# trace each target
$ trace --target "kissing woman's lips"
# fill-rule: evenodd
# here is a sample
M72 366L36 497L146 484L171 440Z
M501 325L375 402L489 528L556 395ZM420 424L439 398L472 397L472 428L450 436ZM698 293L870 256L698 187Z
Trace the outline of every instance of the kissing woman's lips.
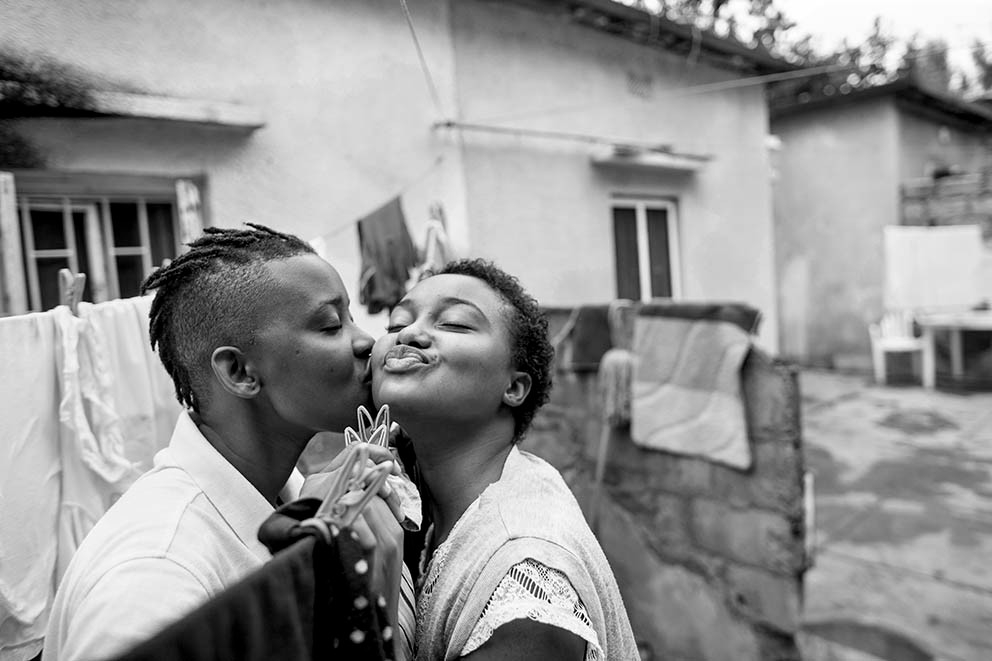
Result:
M393 373L404 372L429 364L430 361L426 354L417 348L406 345L397 345L388 351L384 357L383 366L384 371Z

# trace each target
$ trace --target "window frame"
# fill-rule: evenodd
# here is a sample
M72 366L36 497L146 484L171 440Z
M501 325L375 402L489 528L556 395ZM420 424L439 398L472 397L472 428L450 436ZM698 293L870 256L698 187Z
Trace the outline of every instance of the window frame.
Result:
M678 300L683 296L682 270L680 245L678 199L665 196L613 194L610 201L610 218L615 224L614 211L618 208L633 208L635 213L635 225L638 261L638 278L640 289L640 302L647 302L659 298ZM667 236L669 273L671 288L671 297L655 296L652 291L647 210L665 211ZM615 279L620 267L619 263L615 263ZM614 251L616 247L614 238Z
M196 196L195 223L203 227L199 198L203 177L187 177L183 179L167 176L27 170L5 170L13 176L13 188L16 195L14 229L4 241L17 241L16 251L21 253L20 278L9 277L15 266L6 269L3 285L7 309L0 310L1 315L43 310L37 259L56 257L65 258L73 272L78 272L80 259L73 218L74 213L85 211L83 228L86 238L86 256L90 272L86 273L93 303L120 298L117 257L141 257L141 270L147 274L154 268L148 204L167 204L171 207L172 255L179 255L184 249L184 213L182 196L192 190ZM62 208L65 248L37 251L33 240L32 209L57 210ZM116 246L109 206L117 202L136 204L139 246ZM5 247L5 254L12 251L10 247ZM21 300L24 304L10 305Z

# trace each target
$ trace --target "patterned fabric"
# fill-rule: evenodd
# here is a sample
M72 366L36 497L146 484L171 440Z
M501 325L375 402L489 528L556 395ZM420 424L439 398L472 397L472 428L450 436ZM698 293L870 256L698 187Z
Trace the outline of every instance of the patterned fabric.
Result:
M495 589L461 654L467 655L485 643L500 626L517 619L528 619L566 630L587 641L585 660L598 661L603 658L589 615L579 596L565 574L531 559L527 559L510 569Z
M310 534L307 530L298 526L298 522L312 517L321 504L321 500L314 498L301 498L278 509L273 515L269 517L259 530L259 540L271 551L275 553L294 541ZM411 574L404 563L402 569L401 586L396 625L400 637L396 652L396 661L406 661L413 658L413 644L415 632L414 595L414 587ZM387 639L391 639L394 634L392 627L386 626L382 633ZM362 589L362 585L355 585L357 589Z
M509 574L518 582L531 570L514 571L528 559L560 573L577 596L556 621L568 623L567 629L581 631L586 622L595 634L594 640L580 634L602 659L634 661L640 657L614 576L573 495L555 469L542 460L514 447L509 453L500 480L489 485L472 505L463 513L443 543L439 544L431 557L422 557L417 603L416 659L427 661L453 661L460 658L488 609L495 620L501 599L490 609L492 599ZM565 601L558 578L552 580L549 588L555 602ZM576 615L575 602L581 605L586 617ZM546 599L539 611L552 612ZM429 530L427 548L432 548Z

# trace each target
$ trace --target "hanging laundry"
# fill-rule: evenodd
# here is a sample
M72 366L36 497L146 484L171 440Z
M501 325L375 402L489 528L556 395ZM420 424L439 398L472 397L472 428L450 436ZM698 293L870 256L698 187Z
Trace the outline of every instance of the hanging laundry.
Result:
M357 222L362 264L359 288L359 299L372 315L390 309L403 297L410 272L417 264L416 249L409 234L399 197L396 197Z
M148 326L150 306L155 296L143 296L109 301L93 305L84 303L80 305L79 314L89 325L102 347L103 371L110 375L108 398L119 417L124 441L123 450L125 457L143 472L151 468L155 453L167 446L182 408L175 397L174 384L150 345Z
M4 354L6 378L0 382L0 628L0 661L25 661L36 656L42 645L56 585L84 535L137 476L150 466L154 453L167 444L180 409L170 380L148 341L148 313L152 296L97 304L79 303L77 318L64 305L43 313L0 318L0 346L17 348Z
M58 368L60 397L59 412L60 431L59 443L62 460L62 492L59 522L59 557L57 579L61 577L82 540L113 502L140 474L139 469L125 457L123 432L110 390L111 376L107 367L107 354L102 340L85 319L73 315L66 306L59 306L52 310L57 329L56 362Z
M447 234L443 210L439 203L434 203L430 211L430 217L425 226L423 238L417 249L418 263L412 271L406 285L407 291L419 281L425 272L437 270L456 257Z
M297 660L337 658L380 660L393 658L392 638L395 634L386 617L384 603L370 590L370 557L346 531L327 544L297 523L314 514L321 501L315 499L295 501L280 508L263 523L258 538L275 554L270 561L154 637L121 656L116 661L236 660L240 661Z
M702 457L740 469L746 469L752 464L741 384L741 368L751 346L750 332L756 328L760 316L757 311L742 305L704 304L682 304L651 304L642 306L635 321L633 350L636 356L631 411L631 437L636 444L653 449Z
M56 331L54 319L48 312L0 318L0 347L8 348L3 352L3 377L0 381L0 661L26 661L36 656L41 649L55 588L60 488L59 425L59 391L55 355Z

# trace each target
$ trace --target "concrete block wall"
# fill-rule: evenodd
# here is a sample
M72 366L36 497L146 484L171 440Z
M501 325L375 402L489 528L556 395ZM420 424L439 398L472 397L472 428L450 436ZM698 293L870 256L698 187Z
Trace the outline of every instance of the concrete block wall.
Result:
M633 444L626 429L611 430L604 493L594 527L616 573L635 632L643 646L643 658L702 661L790 661L799 659L794 636L799 628L804 570L803 463L798 384L794 369L755 349L745 362L742 378L754 464L746 473L700 459L643 449ZM557 373L551 402L541 411L523 446L559 467L584 508L592 501L594 462L602 428L595 373Z

